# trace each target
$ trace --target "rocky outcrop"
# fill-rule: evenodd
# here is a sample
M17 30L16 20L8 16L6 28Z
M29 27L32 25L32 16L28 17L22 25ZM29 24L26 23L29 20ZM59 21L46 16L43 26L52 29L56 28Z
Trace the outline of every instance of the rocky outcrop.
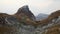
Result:
M24 17L25 16L31 19L31 20L35 20L35 16L33 14L29 9L28 5L26 5L18 9L17 13L14 15L18 15L20 17Z
M36 21L35 17L31 11L30 11L28 6L26 5L18 9L17 13L14 14L14 16L16 16L19 20L25 24L30 25L36 25L35 19Z

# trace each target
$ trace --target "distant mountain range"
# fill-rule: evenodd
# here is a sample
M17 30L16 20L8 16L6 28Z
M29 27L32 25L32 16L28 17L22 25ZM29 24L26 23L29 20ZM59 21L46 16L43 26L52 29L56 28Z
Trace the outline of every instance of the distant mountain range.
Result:
M48 14L45 14L41 13L37 15L36 18L37 21L44 19L48 17Z

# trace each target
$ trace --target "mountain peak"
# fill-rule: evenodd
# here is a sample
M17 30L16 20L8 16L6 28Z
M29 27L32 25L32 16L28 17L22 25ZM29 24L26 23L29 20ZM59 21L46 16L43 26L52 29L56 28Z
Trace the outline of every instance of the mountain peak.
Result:
M22 15L26 16L33 20L35 20L35 16L34 15L29 9L28 5L26 5L22 6L22 7L18 9L17 13L15 15L21 16Z

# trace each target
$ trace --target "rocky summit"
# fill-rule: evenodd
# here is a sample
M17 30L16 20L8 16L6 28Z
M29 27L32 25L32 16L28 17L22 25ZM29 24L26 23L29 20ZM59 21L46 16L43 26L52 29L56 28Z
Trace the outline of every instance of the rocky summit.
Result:
M22 17L26 16L32 20L35 20L36 19L34 15L29 9L28 5L26 5L18 9L17 13L14 15L24 16Z
M24 6L18 9L17 13L13 14L15 15L11 15L4 13L0 13L0 34L60 34L60 10L58 10L50 14L47 18L40 21L36 21L35 18L35 17L31 11L29 9L27 5Z

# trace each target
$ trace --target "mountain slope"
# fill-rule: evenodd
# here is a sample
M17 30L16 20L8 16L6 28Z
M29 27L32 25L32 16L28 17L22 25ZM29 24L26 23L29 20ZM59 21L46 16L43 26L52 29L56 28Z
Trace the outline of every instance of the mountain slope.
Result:
M48 15L46 14L41 13L37 15L36 18L37 21L42 20L48 17Z

